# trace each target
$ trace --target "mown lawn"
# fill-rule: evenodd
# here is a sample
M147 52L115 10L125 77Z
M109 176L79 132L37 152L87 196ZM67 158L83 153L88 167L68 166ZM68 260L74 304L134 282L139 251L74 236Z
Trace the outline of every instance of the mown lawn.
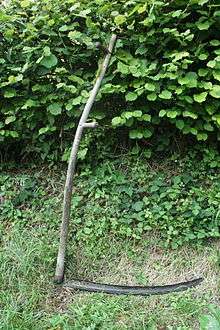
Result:
M219 267L220 259L218 238L208 239L184 244L172 250L158 232L149 231L142 234L140 238L117 236L113 231L108 231L105 227L99 236L94 236L92 231L82 235L83 224L76 232L73 225L70 232L66 274L67 278L80 278L112 283L145 285L166 284L194 278L198 276L204 276L204 281L200 286L182 293L148 297L116 296L78 292L74 292L53 284L53 280L58 242L58 236L61 211L62 191L65 174L64 170L54 171L44 168L32 170L9 171L1 174L1 201L0 228L1 236L0 259L0 328L5 330L18 329L135 329L202 329L199 323L202 316L208 313L209 304L219 305ZM85 182L85 175L83 171L77 180ZM76 216L73 206L73 220ZM96 189L100 199L101 192Z

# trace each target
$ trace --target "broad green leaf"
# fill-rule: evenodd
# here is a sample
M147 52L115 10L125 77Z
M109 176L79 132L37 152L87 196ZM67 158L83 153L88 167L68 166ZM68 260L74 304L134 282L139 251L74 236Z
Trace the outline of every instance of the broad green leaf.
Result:
M12 75L8 77L8 80L9 84L14 84L18 82L23 80L23 75L22 74L18 74L17 76Z
M198 133L196 136L198 141L202 141L203 139L203 141L207 140L208 136L207 133Z
M214 60L212 60L208 62L207 65L208 67L213 68L215 67L216 63L216 61Z
M190 53L189 55L189 52L183 51L179 51L181 52L175 52L169 56L173 58L172 62L175 62L180 60L184 58L185 57L189 57Z
M121 124L122 120L122 118L120 117L114 117L112 120L112 124L113 126L117 126Z
M145 5L138 8L138 13L141 14L146 11L147 7L146 3Z
M186 85L188 87L192 88L197 87L197 74L194 72L188 72L184 77L180 77L178 80L179 84L182 85Z
M214 12L214 17L220 17L220 10L218 10Z
M16 119L16 117L14 116L10 116L5 119L5 123L6 125L10 123L15 121Z
M209 104L205 106L205 110L207 111L209 115L212 115L216 110L215 106L213 104Z
M142 111L138 110L136 110L132 112L133 117L141 117L142 115Z
M212 40L211 39L210 44L213 46L219 46L220 45L220 41L216 39Z
M171 99L172 95L172 93L171 92L167 90L163 90L159 95L160 98L165 99Z
M146 83L145 85L145 89L149 91L155 91L156 87L153 83Z
M5 90L4 93L4 97L7 98L11 98L15 96L16 94L16 90L12 88L9 88Z
M91 9L89 8L82 10L79 12L79 16L82 17L86 18L87 15L91 13Z
M198 3L199 5L203 6L204 4L209 2L211 0L199 0Z
M217 55L220 55L220 49L218 49L213 52Z
M71 99L72 106L73 105L79 105L82 101L82 96L78 96L78 97Z
M129 137L132 139L139 139L143 138L143 133L139 130L131 130L129 133Z
M198 115L190 111L184 111L183 114L184 117L189 117L193 119L197 119L198 117Z
M185 100L187 103L192 104L193 102L193 100L190 96L186 95L184 96L182 96L181 99Z
M161 111L160 109L159 116L160 117L164 117L166 114L167 113L166 110L162 109Z
M203 22L199 21L201 22L196 22L196 26L197 26L199 30L208 30L211 24L209 21L201 21Z
M136 100L138 96L137 95L135 92L130 92L126 94L126 101L132 101Z
M127 112L123 112L121 116L124 118L129 119L133 117L133 112L129 111L125 111Z
M175 92L178 96L179 95L183 92L183 88L179 87L176 87L175 85Z
M68 111L72 110L73 106L71 103L67 103L65 106L66 110Z
M200 68L198 71L198 75L202 77L206 76L208 74L209 70L208 69Z
M152 131L149 129L144 129L143 132L143 136L146 138L150 138L152 135Z
M126 126L128 127L132 127L134 123L134 118L132 118L134 117L130 118L127 120L126 121L123 119L125 123Z
M201 103L205 101L208 93L207 92L203 92L199 94L194 94L193 97L196 102Z
M197 135L198 133L197 129L195 128L191 128L190 131L193 135Z
M124 118L118 117L116 117L112 119L112 125L115 126L122 125L126 123L127 125L126 119Z
M90 18L92 17L87 16L86 20L86 24L87 28L92 30L94 31L98 31L98 25L95 21L95 24L92 19Z
M181 10L177 10L173 12L172 12L171 16L174 17L178 17L184 12Z
M34 100L32 99L28 99L22 107L22 109L26 109L34 107L39 105L40 104L39 101Z
M40 129L39 130L38 134L41 135L49 131L49 127L47 126L48 127L44 127Z
M51 54L51 52L50 47L46 46L45 46L43 50L44 52L44 56L50 56Z
M220 124L220 115L216 114L217 115L212 116L212 119L216 121L218 124L219 126Z
M85 98L86 100L89 96L89 92L86 90L82 90L81 92L81 96Z
M141 119L144 121L150 122L151 120L151 115L147 114L145 114L141 116Z
M211 90L213 85L212 84L211 82L206 81L202 81L200 84L202 85L200 86L207 90Z
M213 76L216 80L220 81L220 70L215 70L217 71L213 71Z
M18 132L14 131L10 131L10 136L14 138L20 137L19 136Z
M84 34L83 34L80 40L83 44L84 44L90 49L94 47L94 46L93 42L91 38Z
M132 206L133 209L138 212L142 210L144 205L145 204L141 201L136 201L138 202L135 202Z
M64 32L69 30L69 29L68 25L64 24L66 25L62 25L59 29L59 31Z
M212 97L216 98L220 98L220 85L213 85L213 89L209 92Z
M120 49L117 52L117 58L122 61L129 64L134 58L133 57L131 53L127 51Z
M52 55L46 56L40 61L40 64L49 69L57 65L58 61L56 56L54 54L50 54Z
M117 67L118 71L124 74L129 74L129 66L121 62L118 62Z
M148 158L149 159L150 159L152 155L152 151L149 149L146 150L146 148L143 152L144 157ZM156 329L157 328L153 329L156 330Z
M176 111L171 110L173 111L168 111L167 113L167 117L172 118L176 118L176 117L178 114L178 112Z
M147 99L150 101L155 101L157 98L157 94L156 93L152 93L147 95Z
M184 124L185 125L183 120L176 120L176 122L175 123L177 128L181 130L184 128Z
M54 115L58 115L61 114L62 110L62 104L58 103L54 103L50 104L47 108L47 109L50 113Z
M152 24L154 20L154 18L152 17L148 17L141 22L139 23L142 24L145 26L149 26L149 28Z
M81 39L82 35L83 34L79 31L74 30L76 31L71 31L68 33L68 37L73 41L77 41Z
M143 73L143 72L140 66L136 65L131 65L130 64L129 69L131 73L134 77L141 77Z
M205 123L203 127L204 127L204 129L210 132L214 130L213 126L209 123Z
M121 25L126 22L126 17L123 15L119 15L114 18L114 23L115 21L116 25Z
M24 0L20 2L21 7L24 8L30 7L29 6L30 4L30 0Z
M206 60L208 58L208 54L207 53L203 53L201 54L197 57L201 60Z
M79 84L79 85L83 85L85 81L81 78L75 75L71 75L67 77L69 78L68 79Z
M84 160L88 150L88 148L80 148L80 149L77 154L78 159Z

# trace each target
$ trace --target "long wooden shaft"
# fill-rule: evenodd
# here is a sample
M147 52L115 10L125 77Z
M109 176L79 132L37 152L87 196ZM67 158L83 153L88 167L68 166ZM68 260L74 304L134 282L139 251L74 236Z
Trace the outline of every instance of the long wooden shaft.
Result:
M112 52L113 51L117 36L114 33L111 37L108 48L108 52L104 60L99 73L84 109L81 117L76 131L74 140L71 151L68 167L65 186L64 190L63 209L62 220L60 234L60 240L57 261L55 276L55 283L61 283L64 278L64 266L66 250L68 234L68 230L71 210L71 201L73 186L73 178L74 176L77 158L77 154L84 127L95 127L85 122L88 118L91 109L101 85L103 79L109 64Z

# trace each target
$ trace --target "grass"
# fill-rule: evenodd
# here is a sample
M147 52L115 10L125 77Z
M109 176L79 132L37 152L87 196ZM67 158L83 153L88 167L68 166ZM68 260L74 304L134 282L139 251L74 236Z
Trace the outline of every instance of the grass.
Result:
M200 275L204 276L204 282L198 287L183 293L170 294L165 296L139 297L111 296L100 294L92 294L73 291L52 285L57 245L57 232L52 230L47 231L46 227L20 230L16 225L3 238L0 258L0 303L1 308L0 319L1 329L121 329L147 329L151 326L156 328L185 329L198 329L198 320L200 316L211 302L218 304L219 298L218 278L219 274L218 243L214 242L197 248L187 247L173 251L165 251L158 249L156 244L148 241L141 245L135 245L130 241L113 241L109 238L104 238L94 248L70 244L67 277L71 279L75 276L105 282L132 284L162 284L176 282ZM71 257L75 251L77 256Z
M0 223L0 329L7 330L32 330L48 329L52 330L85 329L109 329L113 330L136 329L200 329L199 320L211 303L219 306L219 270L220 260L218 239L207 240L196 244L186 244L176 249L164 248L163 241L158 234L143 234L141 240L117 237L112 234L103 235L90 240L74 241L75 231L71 230L69 241L66 275L67 279L78 278L103 282L126 284L151 285L167 284L187 280L199 276L204 276L204 281L200 286L185 292L160 296L141 297L123 296L115 296L72 291L53 284L53 280L58 244L58 236L61 211L62 187L64 176L44 168L33 171L8 172L1 175L1 189L4 201L1 206ZM26 189L22 190L25 181Z

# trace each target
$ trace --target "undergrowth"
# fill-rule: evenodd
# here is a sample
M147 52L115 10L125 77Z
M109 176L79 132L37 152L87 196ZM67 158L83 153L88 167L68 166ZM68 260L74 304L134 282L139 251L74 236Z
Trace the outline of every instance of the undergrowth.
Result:
M211 151L203 152L203 156L195 149L188 152L184 157L174 154L165 160L149 161L142 154L135 158L131 155L122 155L114 159L79 167L75 180L72 202L72 212L71 231L77 240L83 240L92 244L103 235L112 234L118 237L128 237L138 240L143 239L143 235L153 232L158 232L162 238L165 245L170 245L174 248L187 242L198 242L203 239L219 237L220 201L220 191L219 170L214 166L218 159L218 155L211 160L213 156ZM58 180L52 180L49 168L38 171L26 170L22 175L18 174L11 177L6 172L0 176L1 186L1 223L6 224L9 218L11 223L18 223L22 226L34 226L36 220L33 216L33 212L44 212L50 220L48 225L53 228L58 228L59 221L56 220L61 216L62 193L65 176L63 169L58 170L53 173Z
M204 149L202 153L194 149L183 155L173 153L169 158L147 159L145 154L132 155L128 154L101 160L79 164L75 178L72 205L71 226L66 264L67 268L66 275L68 279L74 277L103 282L140 285L146 285L174 283L202 275L204 279L202 285L188 292L155 297L118 297L106 295L72 292L53 285L53 280L58 243L58 236L62 207L63 186L65 179L65 170L60 167L28 167L21 169L11 168L0 173L0 330L29 330L48 329L52 330L85 329L172 329L189 330L199 328L208 330L210 325L218 323L219 311L215 308L208 311L207 307L210 303L217 304L219 300L219 242L210 238L219 237L219 184L218 153L213 150ZM197 243L190 246L187 242Z

